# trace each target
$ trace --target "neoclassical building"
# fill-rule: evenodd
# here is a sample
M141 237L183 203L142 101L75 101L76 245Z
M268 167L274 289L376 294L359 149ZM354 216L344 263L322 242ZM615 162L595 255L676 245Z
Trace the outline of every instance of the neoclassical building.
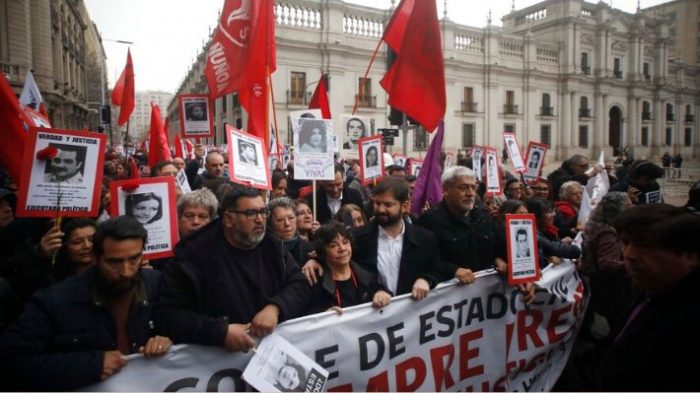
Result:
M678 151L688 158L697 156L700 145L696 115L700 109L700 67L668 59L669 28L666 19L639 12L632 14L615 9L604 3L593 4L579 0L547 0L526 8L513 11L502 19L503 27L488 25L480 28L456 24L445 15L441 19L443 38L447 98L445 148L449 151L463 150L474 144L503 147L502 132L514 132L522 147L530 140L549 144L555 159L563 159L575 153L597 156L602 150L609 156L619 149L629 149L638 157L653 157L668 151ZM289 112L305 108L322 71L331 75L329 96L335 129L340 131L342 114L351 113L356 97L360 103L356 114L371 118L371 130L389 127L387 97L379 82L387 69L384 44L361 92L361 79L392 12L344 3L339 0L278 0L275 5L276 23L277 70L273 75L274 104L280 137L285 142L290 141ZM246 118L234 94L215 101L216 137L212 143L226 143L222 131L225 124L244 125ZM176 94L207 91L204 71L206 43ZM421 155L428 143L428 134L412 126L407 135L408 154ZM174 99L167 108L172 132L177 129L177 103ZM400 152L404 143L401 135L387 151Z

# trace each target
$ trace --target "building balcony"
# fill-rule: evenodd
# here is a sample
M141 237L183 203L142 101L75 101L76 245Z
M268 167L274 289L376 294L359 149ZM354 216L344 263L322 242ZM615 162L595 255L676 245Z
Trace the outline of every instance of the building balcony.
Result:
M371 108L376 108L376 96L360 95L355 95L355 99L358 103L359 108L360 107Z
M585 75L590 75L591 71L591 67L587 65L582 65L581 68L581 73Z
M461 102L461 111L467 113L476 113L477 111L477 107L478 103L474 102L463 102L465 101Z
M511 105L508 104L504 105L504 114L509 115L517 115L518 113L518 105Z
M651 116L651 112L642 112L642 120L644 121L648 121L652 120Z
M307 105L308 98L308 94L304 91L292 90L287 90L287 105Z
M623 74L622 70L615 70L614 69L613 74L616 79L623 79Z
M694 115L690 114L686 114L685 117L685 122L690 123L694 122Z
M591 116L591 112L590 108L579 108L579 118L590 118Z
M675 114L673 113L667 113L666 117L666 121L668 122L672 122L675 121Z
M541 116L554 116L554 114L553 107L549 106L551 107L542 107L540 108L540 112ZM516 110L517 112L517 109Z

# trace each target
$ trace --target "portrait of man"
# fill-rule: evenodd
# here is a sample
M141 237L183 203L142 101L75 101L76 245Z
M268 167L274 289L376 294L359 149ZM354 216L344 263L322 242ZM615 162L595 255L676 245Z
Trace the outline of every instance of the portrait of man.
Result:
M206 103L202 102L185 102L185 112L187 121L204 121L208 120L207 107Z
M527 232L525 228L517 229L515 238L516 242L516 258L525 258L530 257L530 246L529 237Z
M367 136L367 128L364 121L362 119L355 117L350 117L346 123L346 134L345 141L343 145L343 149L357 149L359 139Z
M84 166L87 148L86 146L80 146L60 144L50 143L49 146L54 147L58 150L57 155L51 159L46 161L44 173L44 181L55 183L83 183Z
M254 144L240 140L238 142L238 148L240 160L243 163L249 164L257 166L258 162L256 149Z
M488 174L489 179L497 179L497 173L496 175L497 166L494 155L489 155L487 168Z
M541 155L539 151L533 151L533 153L532 153L529 165L529 168L533 169L537 169L538 167Z

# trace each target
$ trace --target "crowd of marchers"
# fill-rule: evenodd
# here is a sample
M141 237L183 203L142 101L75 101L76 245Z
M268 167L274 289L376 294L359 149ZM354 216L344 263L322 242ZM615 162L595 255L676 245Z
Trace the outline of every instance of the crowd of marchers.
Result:
M366 303L376 308L390 307L392 297L408 293L418 303L439 283L455 279L463 286L477 281L476 272L494 268L505 282L508 269L506 215L531 213L535 218L539 268L573 259L591 297L575 346L565 370L556 385L556 390L700 390L692 360L700 350L700 303L697 292L700 287L700 183L691 186L686 207L674 207L647 196L660 191L658 180L671 173L649 160L622 159L608 167L590 165L589 158L575 154L554 171L529 183L500 167L503 195L490 195L471 167L471 157L458 156L457 165L441 170L442 201L415 214L410 209L416 178L386 159L386 177L363 187L357 161L343 160L335 164L333 180L319 181L315 191L311 182L295 179L292 163L271 173L272 190L266 193L228 181L227 154L196 145L193 160L179 158L150 167L151 177L174 176L183 168L193 191L185 193L178 190L176 203L179 238L173 257L149 260L142 255L149 235L139 217L117 216L110 211L109 182L129 178L145 155L137 153L130 162L114 151L106 152L100 213L96 217L55 220L15 217L16 189L11 179L0 178L0 325L0 376L4 390L74 390L109 378L127 365L127 355L138 353L150 358L164 356L174 344L190 343L246 352L254 348L258 339L271 333L280 322L301 316ZM583 224L578 216L587 182L601 173L607 176L610 187ZM535 297L536 283L519 284L520 299L528 305ZM582 234L580 246L573 240Z

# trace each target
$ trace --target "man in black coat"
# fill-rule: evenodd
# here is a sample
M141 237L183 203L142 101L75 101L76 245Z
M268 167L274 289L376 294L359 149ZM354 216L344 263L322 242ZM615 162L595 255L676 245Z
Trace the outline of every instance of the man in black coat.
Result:
M175 262L164 271L160 292L161 302L156 310L156 319L163 332L179 343L190 343L222 347L230 351L247 351L256 345L251 336L262 337L272 332L279 321L302 315L310 297L310 289L293 257L285 250L281 241L275 237L266 235L265 227L268 211L258 190L242 187L229 191L221 203L222 216L178 243L175 252Z
M361 208L363 207L363 201L360 193L344 185L344 169L340 164L336 164L334 169L335 173L335 180L321 181L319 187L316 191L317 195L317 203L315 208L316 216L316 220L322 225L332 220L343 205L354 204ZM313 206L313 195L309 194L306 199L309 206Z
M148 356L159 356L165 354L173 343L166 337L154 336L154 328L151 316L153 303L156 299L159 273L153 270L142 270L142 254L147 235L146 230L134 218L123 216L111 219L100 225L94 236L94 254L98 263L85 273L68 279L59 284L40 291L32 297L21 315L0 337L0 356L4 365L0 370L4 388L28 390L73 390L104 380L120 370L127 362L125 355L140 352Z
M594 167L592 171L587 172L589 165L589 160L584 156L576 154L563 162L559 168L547 176L550 184L551 195L558 196L561 185L568 181L575 180L585 186L589 178L594 176L603 169L598 166Z

